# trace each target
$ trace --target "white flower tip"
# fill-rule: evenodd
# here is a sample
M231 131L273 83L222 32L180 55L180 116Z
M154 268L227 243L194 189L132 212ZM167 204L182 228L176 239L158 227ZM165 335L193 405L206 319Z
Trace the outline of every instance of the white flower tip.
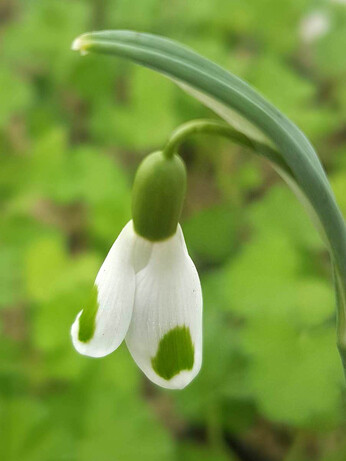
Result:
M194 367L190 370L186 369L181 370L180 372L170 379L163 379L153 370L155 374L150 374L150 376L146 373L149 379L157 385L164 388L172 390L182 390L190 384L196 377L199 373L201 368L202 362L202 356L197 357L197 353L194 358Z
M76 319L71 328L72 343L77 352L82 355L89 357L96 358L100 358L105 356L114 351L112 349L110 350L106 348L102 347L98 347L91 341L86 342L80 341L79 336L79 319L82 313L82 311L77 315Z
M73 345L77 352L83 355L91 357L101 357L105 354L101 355L97 354L98 351L97 351L92 350L94 349L89 347L87 342L84 342L80 341L79 336L79 323L80 317L83 311L80 311L75 320L71 328L71 336ZM96 351L96 356L95 354Z

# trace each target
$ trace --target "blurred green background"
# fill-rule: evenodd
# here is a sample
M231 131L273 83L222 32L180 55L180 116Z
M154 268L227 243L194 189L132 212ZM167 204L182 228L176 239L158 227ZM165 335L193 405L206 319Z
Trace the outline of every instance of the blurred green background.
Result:
M341 1L282 0L2 0L0 7L0 212L0 460L5 461L177 461L342 461L346 459L345 421L342 373L335 342L334 301L330 266L325 248L298 201L268 165L246 151L215 138L199 137L185 144L181 152L188 166L188 193L182 222L189 250L199 270L204 294L204 365L198 378L182 392L167 392L148 382L137 368L124 345L106 359L94 360L78 355L71 345L69 330L102 261L121 228L130 218L130 193L134 172L143 156L161 147L173 128L192 118L214 115L163 77L120 60L93 55L82 58L69 50L72 40L80 34L94 29L125 28L156 33L179 40L249 81L303 129L315 145L329 176L340 205L346 215L346 4Z

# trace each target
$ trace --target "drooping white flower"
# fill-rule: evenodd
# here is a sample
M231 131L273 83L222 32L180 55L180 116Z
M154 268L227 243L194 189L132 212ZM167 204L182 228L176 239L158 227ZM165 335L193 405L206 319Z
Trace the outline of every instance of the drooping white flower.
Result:
M139 235L134 221L130 221L124 228L110 250L97 275L90 299L77 316L71 330L73 345L79 353L93 357L102 357L112 352L126 339L127 346L136 363L151 381L165 388L176 389L184 388L200 371L202 360L202 296L200 283L197 271L188 253L180 225L176 223L174 233L172 234L172 223L167 221L167 207L169 210L169 198L165 193L169 188L170 173L167 180L160 182L159 188L163 200L151 206L160 210L165 204L166 208L157 219L149 218L149 225L137 210L142 208L142 195L138 196L141 204L134 208L134 218L136 217L143 234L160 235L159 239L145 237ZM146 182L146 178L140 182L140 195L149 191L142 184ZM158 161L161 169L162 158L154 157L154 163ZM180 214L180 209L173 207L175 215ZM153 174L157 183L157 167ZM169 234L167 238L160 238L165 232ZM164 216L164 223L160 222L160 216ZM145 175L148 167L144 165ZM152 179L148 182L152 185Z

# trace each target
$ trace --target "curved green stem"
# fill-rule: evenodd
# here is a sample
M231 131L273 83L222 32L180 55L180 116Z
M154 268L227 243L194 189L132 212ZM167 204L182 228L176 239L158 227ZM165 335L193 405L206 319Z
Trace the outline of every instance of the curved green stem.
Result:
M217 120L197 119L185 123L178 127L171 135L163 149L163 153L166 158L171 158L178 149L180 145L184 142L191 136L201 134L205 134L221 136L241 146L252 150L254 153L263 155L274 164L278 166L287 173L291 175L292 173L289 167L282 159L277 151L266 144L252 140L247 136L231 127L226 123Z
M163 153L167 158L171 158L178 148L180 144L184 142L189 136L197 134L209 134L222 136L245 146L246 147L251 147L249 139L243 134L238 132L225 123L219 121L209 120L192 120L180 126L174 131L163 149Z

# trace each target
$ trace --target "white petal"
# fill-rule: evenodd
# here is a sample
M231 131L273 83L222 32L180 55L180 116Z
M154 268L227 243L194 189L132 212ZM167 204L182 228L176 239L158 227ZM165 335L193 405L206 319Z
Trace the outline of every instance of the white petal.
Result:
M195 267L187 252L182 232L179 225L176 235L165 241L153 244L150 258L148 263L136 276L136 288L134 308L130 326L126 338L127 346L137 364L152 382L166 388L179 389L184 387L196 376L200 369L202 360L202 294L198 275Z
M131 318L134 303L135 285L135 270L133 264L133 255L135 246L138 250L137 253L141 253L142 246L141 241L137 242L138 238L133 229L132 220L124 228L113 245L108 254L96 277L95 285L97 288L97 299L98 307L95 322L95 329L91 338L86 342L80 341L79 337L80 329L79 321L82 311L78 315L72 327L71 332L73 344L79 353L94 357L102 357L114 351L122 342L127 332Z

